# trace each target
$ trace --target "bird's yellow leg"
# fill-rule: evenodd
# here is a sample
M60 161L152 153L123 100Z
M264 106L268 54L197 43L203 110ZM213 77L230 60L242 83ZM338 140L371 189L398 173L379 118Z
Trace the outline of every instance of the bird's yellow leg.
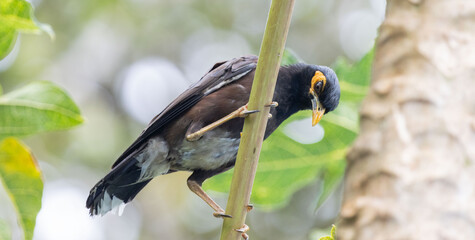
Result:
M206 132L211 130L219 126L228 121L238 117L245 117L250 114L257 112L258 112L258 110L254 110L250 111L247 109L247 103L246 105L239 108L231 113L220 119L202 128L197 131L190 134L185 137L189 141L195 141L202 137Z
M190 190L206 202L209 206L215 210L215 211L212 216L218 217L222 217L222 218L226 217L230 218L233 216L227 215L226 216L224 209L219 206L202 188L197 182L192 180L187 180L187 184Z
M187 180L187 184L190 190L193 192L203 200L212 208L216 211L213 214L214 217L219 217L223 218L225 217L232 218L232 216L230 215L225 214L225 212L222 207L219 206L202 188L197 182L192 180ZM235 231L239 232L244 240L248 240L250 238L249 237L246 232L250 229L249 228L245 223L244 226L238 229L235 229ZM254 205L250 204L246 206L248 212L252 210Z
M219 126L228 121L238 117L244 118L250 114L255 113L260 111L258 110L248 110L247 105L247 104L220 119L202 128L197 131L187 135L186 138L189 141L195 141L202 137L206 132L211 130ZM266 107L275 107L279 104L277 102L273 102L270 104L266 105Z

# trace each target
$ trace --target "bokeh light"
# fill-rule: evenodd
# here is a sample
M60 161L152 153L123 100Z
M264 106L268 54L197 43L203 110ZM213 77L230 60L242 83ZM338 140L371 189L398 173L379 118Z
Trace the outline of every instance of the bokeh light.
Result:
M188 84L179 69L172 63L164 59L158 58L149 58L135 62L122 73L119 78L122 79L122 84L120 87L121 100L124 107L128 113L138 121L146 125L151 119L165 108L171 100L175 98L186 89Z
M89 217L87 209L77 207L85 204L87 187L72 183L65 179L59 182L52 182L45 185L42 208L37 218L37 224L34 237L35 240L62 240L66 239L73 240L103 240L110 239L133 240L138 239L138 235L141 221L140 216L133 206L128 206L127 212L124 213L124 217L118 217L117 215L109 214L103 217ZM127 231L115 231L118 229L127 229Z
M306 118L299 120L293 121L289 123L284 127L283 132L292 139L297 142L304 144L311 144L316 143L322 140L324 136L324 130L322 126L318 124L312 128L312 118Z

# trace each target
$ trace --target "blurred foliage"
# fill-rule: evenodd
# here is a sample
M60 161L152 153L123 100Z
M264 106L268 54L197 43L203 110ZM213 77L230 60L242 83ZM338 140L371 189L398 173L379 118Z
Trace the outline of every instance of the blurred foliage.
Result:
M54 38L54 34L50 26L45 24L42 24L36 21L33 15L33 8L29 2L22 0L2 0L0 3L0 60L6 56L12 48L19 32L39 34L43 31L49 34L51 38Z
M3 220L0 219L0 240L4 240L11 239L11 231L9 230L10 228L7 222Z
M336 240L336 226L334 225L332 225L331 231L331 235L329 236L327 236L319 238L319 240Z
M24 136L46 131L66 129L79 124L83 122L79 109L73 101L62 89L50 82L44 81L38 81L4 95L0 96L0 139L7 136Z
M364 56L360 61L354 64L350 64L347 59L343 58L339 58L332 67L337 74L340 82L340 86L342 93L341 100L347 102L357 103L359 105L360 101L365 97L369 84L371 76L371 67L374 53L372 49L371 51Z
M0 145L0 179L17 213L18 221L23 230L24 239L28 240L32 239L36 221L36 217L41 207L41 202L43 191L43 182L40 170L30 151L16 137L30 135L46 131L66 129L79 124L83 121L78 108L65 91L50 82L38 81L4 95L0 86ZM8 55L14 44L19 32L28 33L36 33L46 32L54 39L54 35L49 25L41 24L34 19L32 6L28 2L21 0L1 0L0 5L0 60ZM7 223L0 218L0 239L11 239L11 232Z
M32 239L37 215L41 207L41 201L43 189L43 182L41 176L41 172L35 160L27 148L15 138L5 138L0 144L0 178L12 202L19 217L19 221L23 228L25 239ZM0 232L7 232L8 230L0 229Z
M314 144L301 144L288 137L283 131L286 125L294 121L311 117L310 111L302 111L290 117L264 142L261 153L252 193L251 201L264 207L271 208L281 206L286 203L294 192L318 178L322 178L322 190L317 203L318 208L328 197L340 181L344 173L346 151L358 134L358 112L359 105L366 93L369 82L373 55L371 51L356 64L350 64L346 59L339 59L333 67L339 78L341 89L341 98L338 108L324 117L319 124L323 127L326 134L322 140ZM222 192L228 191L233 172L232 170L215 177L205 182L205 188ZM286 57L290 59L298 60L298 57Z
M284 50L281 62L281 66L284 66L293 64L297 63L302 62L302 61L293 50L286 48Z

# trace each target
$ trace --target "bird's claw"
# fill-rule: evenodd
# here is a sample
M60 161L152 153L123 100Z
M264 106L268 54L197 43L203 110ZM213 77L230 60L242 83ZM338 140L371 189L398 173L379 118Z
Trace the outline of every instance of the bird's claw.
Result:
M249 212L255 207L251 204L249 204L245 207L247 208L247 212Z
M269 104L265 105L265 107L272 107L274 108L278 106L278 103L274 101ZM268 115L268 119L271 119L272 118L272 114L270 112Z
M214 212L213 215L214 217L219 218L232 218L232 216L230 215L228 215L223 212Z
M269 104L265 105L265 107L277 107L278 106L278 102L272 101L274 102L272 102Z
M245 233L250 229L245 223L244 226L238 229L235 229L235 231L239 232L244 240L248 240L249 238L249 236Z
M240 114L240 117L245 117L253 113L256 113L260 111L258 110L244 110L246 111L242 111Z
M256 113L260 111L258 110L248 110L248 108L247 103L245 106L241 107L240 111L239 112L238 116L242 118L246 117L251 114L254 113Z

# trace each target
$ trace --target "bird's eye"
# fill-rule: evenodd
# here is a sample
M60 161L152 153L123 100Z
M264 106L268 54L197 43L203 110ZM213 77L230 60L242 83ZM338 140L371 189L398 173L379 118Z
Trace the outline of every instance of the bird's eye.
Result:
M319 93L322 89L323 83L324 82L321 81L317 82L314 86L314 88L315 92Z

